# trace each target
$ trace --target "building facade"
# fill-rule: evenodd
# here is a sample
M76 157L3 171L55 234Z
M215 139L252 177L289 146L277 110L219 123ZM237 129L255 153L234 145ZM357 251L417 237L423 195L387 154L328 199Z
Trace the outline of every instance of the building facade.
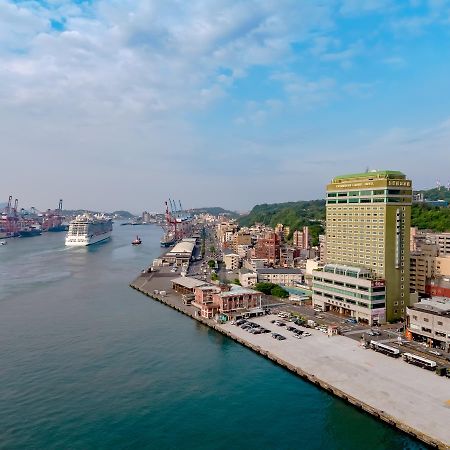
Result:
M307 226L303 226L302 230L298 230L294 231L293 236L293 246L302 250L304 249L308 249L310 246L309 227Z
M268 282L276 284L280 284L288 286L294 286L299 283L302 283L304 279L304 271L300 269L276 268L264 268L262 269L257 269L257 276L258 282Z
M280 257L280 239L278 234L274 232L270 232L259 238L254 249L255 259L264 259L269 264L278 264Z
M230 290L225 292L215 293L212 295L213 303L217 305L219 314L223 314L230 317L257 307L260 307L261 303L261 293L248 288L245 288L240 286L232 285Z
M434 298L429 300L424 300L415 304L407 309L407 337L427 343L431 347L436 347L441 349L446 352L450 352L450 300L447 298Z
M239 269L241 259L239 255L234 253L227 253L229 254L224 254L223 259L225 266L226 270L235 270Z
M412 192L412 184L403 173L396 171L371 171L366 173L354 174L335 177L327 187L326 226L327 263L341 264L368 268L376 278L385 280L386 288L386 320L395 320L405 317L410 295L410 231Z
M317 270L313 271L313 305L319 307L324 311L334 311L354 318L359 321L372 325L384 323L386 320L386 289L384 280L377 278L371 270L363 268L333 264L326 264L322 270Z

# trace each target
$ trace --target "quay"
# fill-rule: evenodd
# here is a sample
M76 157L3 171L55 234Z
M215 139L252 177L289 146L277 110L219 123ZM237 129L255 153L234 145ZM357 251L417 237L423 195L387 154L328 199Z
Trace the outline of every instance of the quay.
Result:
M170 267L160 267L151 271L144 271L129 285L134 289L190 317L239 343L359 409L410 435L433 448L450 449L450 381L426 370L361 347L358 342L343 336L328 337L315 329L309 330L312 336L298 340L294 338L291 333L270 323L271 316L258 317L252 320L273 331L279 332L287 337L285 341L274 340L270 334L253 335L230 323L220 324L211 319L200 317L198 308L182 301L182 296L173 290L171 281L180 276L170 271Z

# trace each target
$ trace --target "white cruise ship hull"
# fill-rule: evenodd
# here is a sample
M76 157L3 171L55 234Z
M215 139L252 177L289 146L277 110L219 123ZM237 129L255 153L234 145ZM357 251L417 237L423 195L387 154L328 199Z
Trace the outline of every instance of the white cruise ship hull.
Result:
M65 240L65 245L68 246L79 246L77 247L92 245L106 240L111 237L111 231L109 231L104 233L96 235L89 236L83 235L78 236L74 235L68 235Z

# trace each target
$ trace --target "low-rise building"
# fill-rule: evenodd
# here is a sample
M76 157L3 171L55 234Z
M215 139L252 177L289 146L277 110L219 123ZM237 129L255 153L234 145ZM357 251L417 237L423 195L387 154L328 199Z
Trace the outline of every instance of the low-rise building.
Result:
M439 277L439 278L427 280L426 288L426 292L429 296L433 296L450 298L450 277Z
M450 232L436 233L429 232L425 234L426 238L432 242L437 244L439 247L439 255L441 256L450 255Z
M241 259L239 255L234 253L226 253L228 254L224 254L223 259L225 266L226 270L235 270L239 269Z
M193 294L196 288L207 285L206 281L199 280L195 278L189 277L179 277L171 280L172 284L172 288L177 292L181 294Z
M258 269L261 269L265 267L266 260L264 259L252 258L249 260L244 261L244 267L248 269L248 270L255 271Z
M450 277L450 253L449 255L436 257L435 262L435 273L436 277Z
M231 290L218 293L214 293L212 297L214 304L218 306L218 310L219 314L227 316L229 318L237 314L242 313L250 309L261 306L261 293L251 289L235 285L231 285Z
M252 271L249 271L244 269L239 272L239 281L243 287L251 287L256 285L257 281L257 273Z
M169 263L173 263L177 265L181 265L184 263L189 263L193 253L196 243L196 238L185 238L178 243L168 252L164 255L163 259Z
M431 299L424 299L420 302L416 303L412 306L407 308L407 338L425 342L431 347L438 347L446 352L450 352L450 298L435 297Z
M383 323L386 321L386 293L385 282L374 275L369 269L335 264L326 264L322 270L313 270L313 305L320 308L324 311L334 311L344 315L350 316L361 322L371 325Z
M289 268L262 268L262 269L256 269L258 282L268 282L276 284L280 284L288 286L293 286L298 283L302 283L304 278L304 274L303 270L299 269Z
M218 305L214 303L213 294L220 293L222 288L212 285L205 285L195 288L195 299L191 304L195 307L199 308L201 317L210 319L214 318L218 311Z

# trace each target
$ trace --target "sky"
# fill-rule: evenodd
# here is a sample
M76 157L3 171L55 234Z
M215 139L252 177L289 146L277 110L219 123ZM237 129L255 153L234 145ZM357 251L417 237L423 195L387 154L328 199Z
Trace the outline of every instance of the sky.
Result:
M450 179L450 0L264 0L36 0L24 1L0 0L0 201L11 195L18 198L20 207L55 208L62 197L66 209L161 211L166 198L180 199L184 207L221 206L241 212L256 204L321 198L332 176L371 169L401 170L411 178L416 189L435 187L437 179L445 186Z

